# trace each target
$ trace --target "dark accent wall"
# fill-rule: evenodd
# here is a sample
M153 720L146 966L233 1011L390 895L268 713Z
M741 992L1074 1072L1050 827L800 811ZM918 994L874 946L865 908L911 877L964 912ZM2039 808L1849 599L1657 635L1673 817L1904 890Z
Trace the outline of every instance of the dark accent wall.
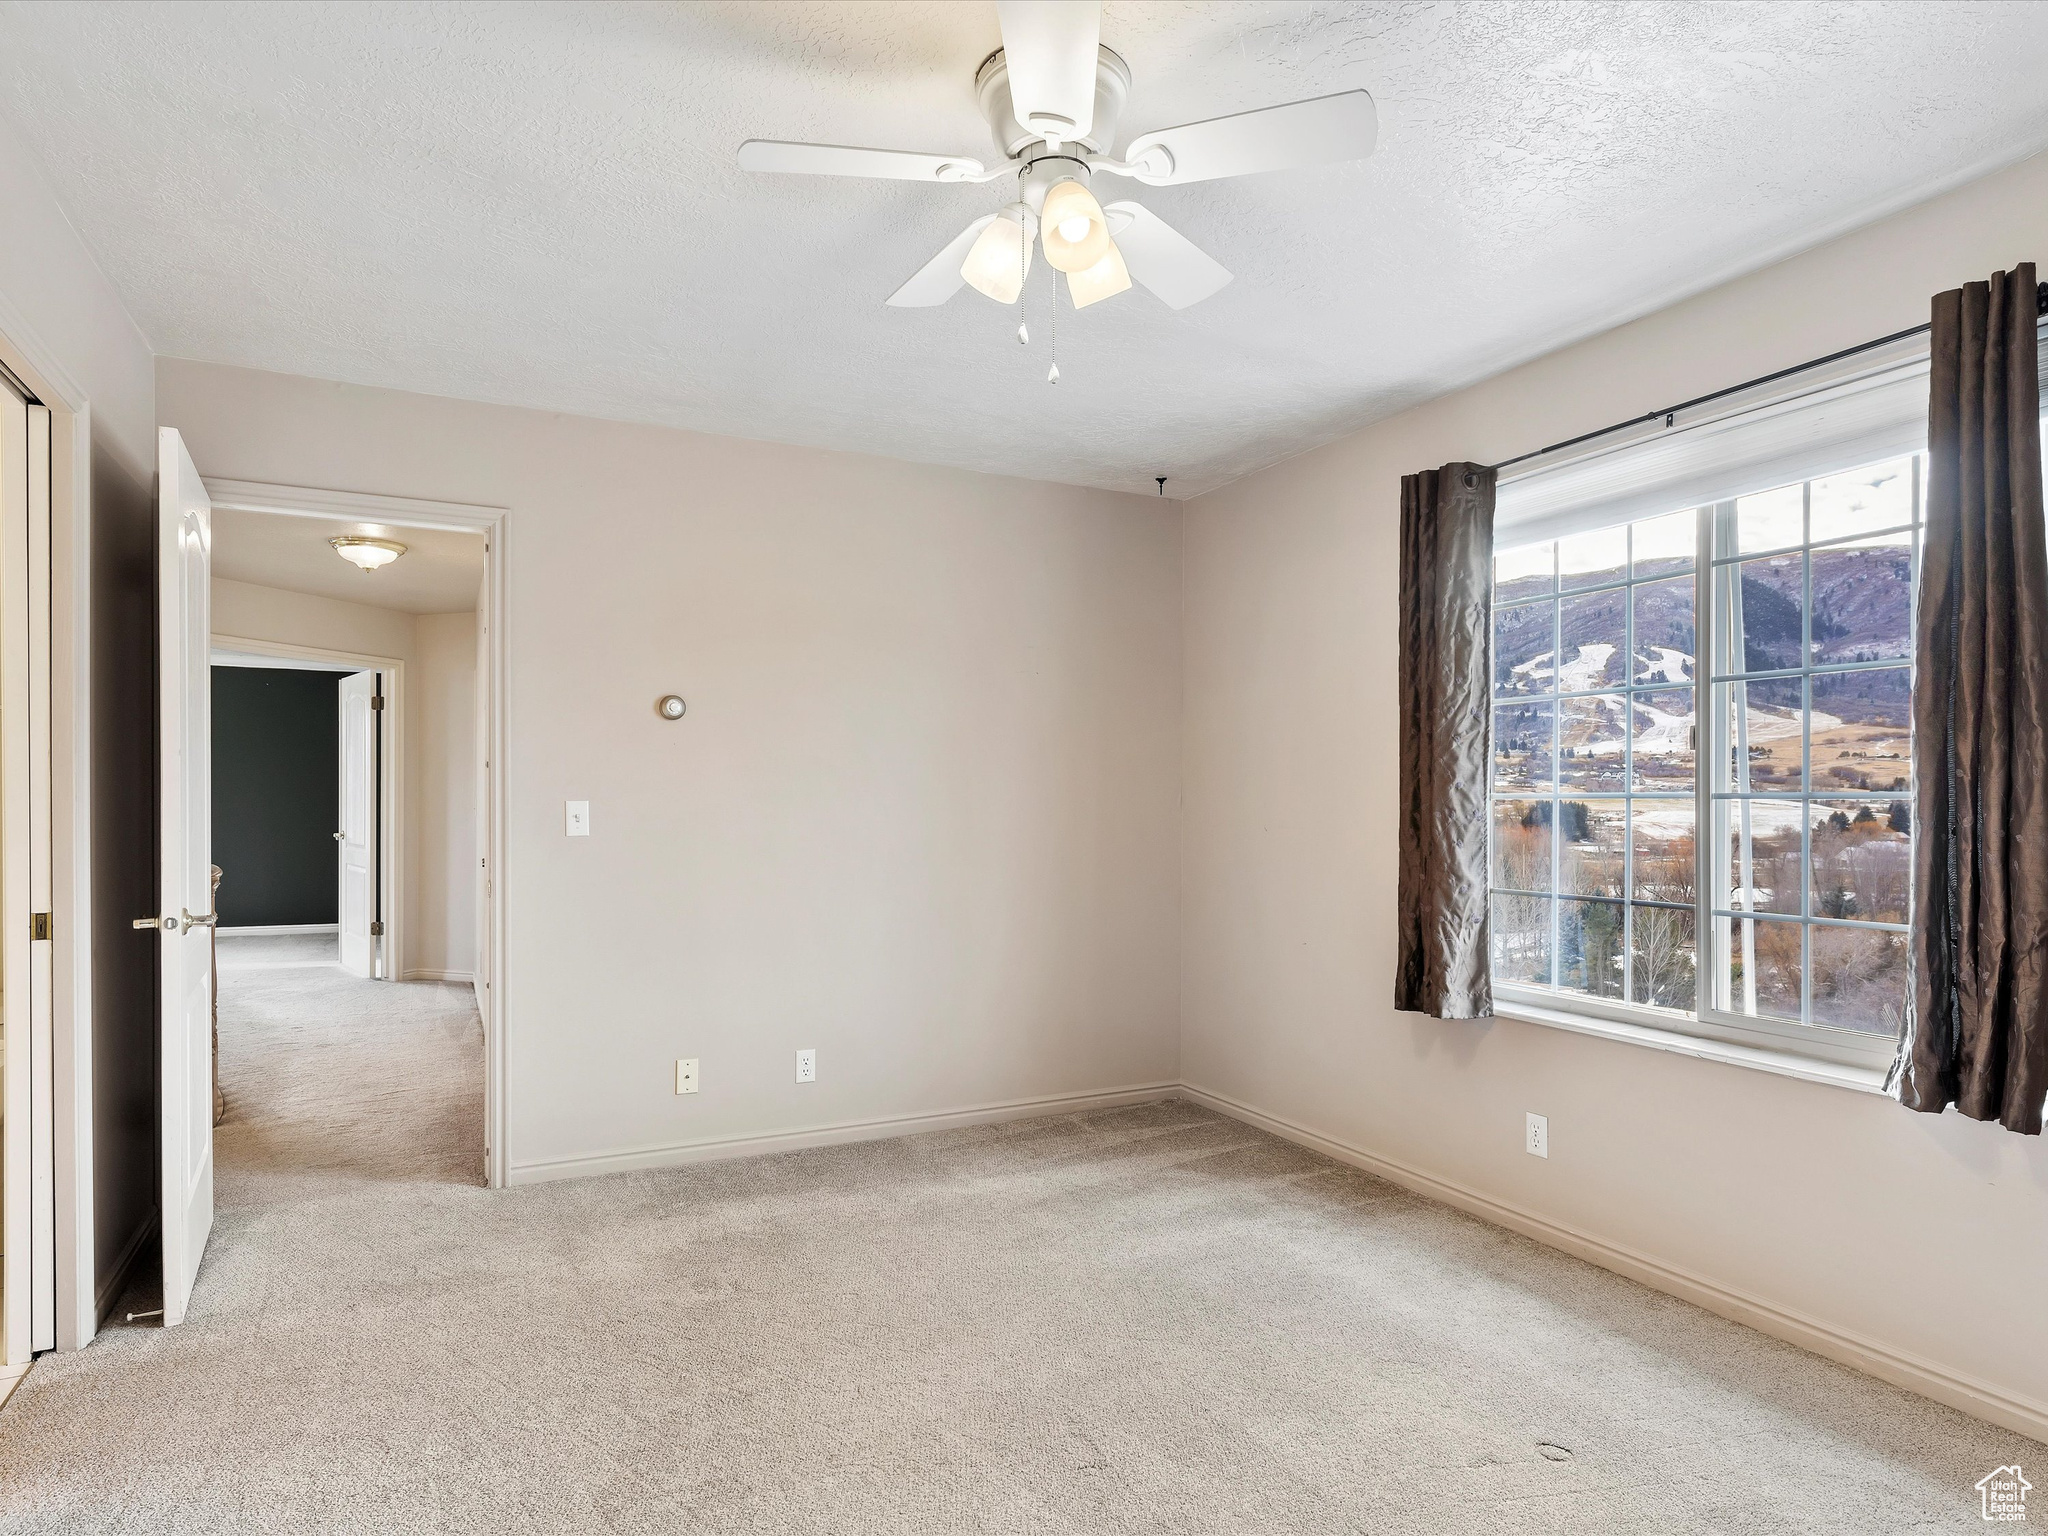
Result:
M338 728L338 673L216 665L212 670L213 810L213 862L223 870L218 909L224 927L321 924L337 922Z

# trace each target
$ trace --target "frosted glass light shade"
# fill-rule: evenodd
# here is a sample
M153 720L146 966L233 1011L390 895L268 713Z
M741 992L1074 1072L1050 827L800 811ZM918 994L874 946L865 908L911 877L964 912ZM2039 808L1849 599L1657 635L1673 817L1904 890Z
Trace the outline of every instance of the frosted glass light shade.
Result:
M1058 270L1072 274L1085 271L1101 261L1111 243L1102 208L1087 188L1075 180L1064 180L1053 186L1046 194L1040 213L1041 238L1047 260Z
M962 279L982 294L1002 304L1017 303L1032 258L1029 238L1024 221L1029 212L1021 203L1005 208L979 235L961 266Z
M1068 273L1067 281L1074 308L1079 309L1127 290L1131 285L1131 279L1120 252L1112 240L1104 257L1086 271Z
M367 537L344 536L332 538L328 541L343 558L356 565L366 573L394 561L406 551L407 545L393 541Z

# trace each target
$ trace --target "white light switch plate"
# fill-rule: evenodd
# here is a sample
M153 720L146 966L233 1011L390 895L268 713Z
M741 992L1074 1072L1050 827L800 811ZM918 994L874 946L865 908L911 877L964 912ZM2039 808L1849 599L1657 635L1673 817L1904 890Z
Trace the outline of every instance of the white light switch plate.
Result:
M1547 1158L1547 1117L1533 1113L1526 1113L1526 1150L1532 1155Z
M566 806L566 835L571 836L588 836L590 829L590 818L589 801L567 801Z
M815 1049L801 1049L796 1052L795 1063L795 1081L800 1084L814 1082L816 1078L816 1070Z
M676 1060L676 1076L675 1093L679 1095L698 1093L699 1077L699 1063L696 1057Z

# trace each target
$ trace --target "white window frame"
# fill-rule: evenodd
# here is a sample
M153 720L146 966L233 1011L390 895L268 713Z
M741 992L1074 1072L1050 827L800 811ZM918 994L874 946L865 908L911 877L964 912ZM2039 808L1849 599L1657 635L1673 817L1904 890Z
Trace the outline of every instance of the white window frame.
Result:
M1726 567L1788 551L1734 549L1735 501L1731 499L1691 509L1695 513L1693 717L1695 722L1694 773L1694 898L1695 992L1692 1012L1546 987L1496 980L1493 991L1510 1013L1564 1014L1688 1036L1882 1074L1895 1056L1897 1041L1892 1035L1807 1020L1797 1021L1734 1011L1715 1002L1727 965L1734 923L1713 899L1723 884L1717 865L1726 842L1724 822L1729 791L1716 791L1717 766L1726 759L1728 744L1717 737L1722 722L1713 705L1715 686L1731 680L1715 663L1722 653L1722 617L1716 591L1716 573ZM1618 591L1624 594L1626 666L1633 672L1636 578L1626 574L1623 581L1579 589L1585 592ZM1924 476L1916 453L1911 509L1913 594L1917 605L1920 530L1923 516ZM1810 745L1802 743L1802 790L1758 797L1803 806L1816 794L1811 781ZM1766 674L1802 681L1816 675L1809 643L1803 645L1805 665ZM1624 911L1633 906L1633 836L1624 850ZM1899 666L1896 660L1823 666L1817 675ZM1808 929L1813 925L1810 894L1802 893L1801 914L1770 917ZM1803 636L1810 636L1812 620L1810 560L1802 612ZM1789 548L1800 553L1811 550L1810 493L1801 544ZM1629 792L1586 790L1580 799L1637 798ZM1620 691L1633 738L1634 689ZM1801 878L1806 893L1811 890L1810 850L1801 859ZM1554 762L1552 804L1561 805L1565 798ZM1555 872L1559 854L1553 853L1553 948L1557 942ZM1802 991L1811 997L1811 961L1801 966ZM1560 720L1566 694L1547 695ZM1898 932L1899 924L1844 923ZM1553 580L1552 604L1579 593L1562 593ZM1489 839L1494 824L1489 764ZM1909 786L1899 797L1914 801L1909 763ZM1624 779L1633 785L1632 752ZM1560 834L1553 811L1553 847ZM1846 791L1832 798L1861 798Z
M1715 433L1750 420L1768 424L1774 448L1797 452L1798 432L1789 419L1805 398L1871 400L1926 372L1925 338L1904 346L1889 346L1859 369L1840 367L1777 386L1764 396L1736 399L1683 424L1668 416L1612 446L1595 446L1587 452L1602 499L1612 498L1613 514L1589 518L1552 504L1544 527L1496 540L1499 551L1695 508L1693 718L1698 728L1694 756L1695 832L1695 999L1691 1013L1552 987L1495 981L1496 1013L1878 1092L1898 1048L1894 1037L1827 1024L1737 1013L1714 1003L1714 986L1727 967L1714 905L1719 838L1712 769L1726 746L1713 740L1717 639L1714 584L1718 561L1764 557L1771 551L1721 551L1717 528L1731 528L1734 497L1661 504L1627 500L1630 455L1687 453L1673 442L1690 431L1710 445ZM1741 493L1808 481L1893 457L1925 453L1924 432L1906 439L1880 406L1850 434L1840 426L1842 405L1832 404L1840 451L1795 473L1762 478ZM1917 606L1921 525L1924 518L1924 472L1916 471L1913 508L1913 587ZM1633 657L1633 581L1618 588L1628 596L1626 639ZM1488 765L1489 840L1493 829L1492 763ZM1810 895L1802 898L1801 926L1810 926ZM1802 989L1811 994L1810 963L1802 966ZM1801 622L1811 634L1810 591ZM1804 678L1812 671L1809 645L1804 667L1792 675ZM1589 790L1584 798L1621 798ZM1623 908L1630 904L1632 885L1624 887ZM1809 766L1803 794L1813 795ZM1811 869L1802 864L1802 876L1810 889Z
M1900 337L1690 408L1681 408L1532 457L1501 477L1502 513L1516 524L1495 538L1501 550L1699 507L1695 569L1694 720L1711 720L1714 679L1714 508L1738 496L1925 451L1927 336ZM1495 982L1496 1015L1869 1092L1882 1093L1897 1046L1889 1037L1825 1025L1738 1014L1712 1006L1708 990L1717 967L1711 911L1716 838L1711 777L1712 743L1695 743L1695 1007L1692 1014L1550 988ZM2041 363L2043 394L2048 397L2048 317L2043 317ZM1916 491L1915 528L1924 527L1925 472ZM1914 538L1914 602L1917 608L1921 542ZM2048 410L2042 420L2044 460L2048 460ZM1492 766L1489 761L1488 818L1492 835Z
M1696 660L1696 721L1711 719L1694 767L1699 803L1697 853L1704 879L1698 892L1702 927L1698 942L1696 1016L1701 1025L1827 1059L1887 1066L1896 1052L1897 1036L1812 1021L1812 929L1832 926L1911 934L1911 891L1906 923L1817 918L1812 914L1812 804L1814 800L1872 798L1881 792L1824 791L1815 783L1812 755L1812 679L1865 671L1900 670L1896 659L1814 665L1813 654L1812 553L1902 531L1898 526L1817 542L1811 538L1811 478L1807 479L1801 544L1782 549L1745 551L1736 547L1735 501L1724 501L1699 510L1702 565L1695 594L1712 609L1700 630L1702 659ZM1721 670L1724 606L1715 578L1717 571L1795 550L1803 555L1802 666L1759 673L1755 677L1802 681L1805 711L1800 791L1753 794L1747 798L1803 807L1800 913L1755 918L1802 927L1802 1022L1740 1012L1715 1001L1727 972L1737 914L1713 904L1712 895L1728 888L1718 864L1729 843L1728 809L1744 798L1735 789L1718 787L1716 781L1729 759L1729 743L1717 739L1723 716L1713 703L1715 685L1753 679L1745 669ZM1910 637L1916 633L1925 499L1925 449L1913 454L1908 546L1910 553L1909 649L1904 665L1910 687L1913 671ZM1908 758L1906 789L1884 792L1917 807L1915 759Z
M1560 808L1568 798L1561 781L1563 722L1569 702L1619 695L1627 723L1621 789L1585 789L1572 792L1569 799L1608 802L1685 804L1689 795L1696 820L1698 813L1698 773L1689 792L1637 789L1633 750L1635 699L1646 693L1670 695L1686 688L1683 682L1638 686L1634 680L1636 590L1641 587L1667 584L1686 579L1685 571L1640 576L1636 573L1633 541L1619 578L1564 590L1561 569L1554 565L1550 594L1521 601L1509 606L1536 607L1547 603L1561 628L1565 603L1614 593L1622 597L1621 653L1625 674L1621 682L1566 692L1561 687L1546 695L1490 699L1492 709L1523 703L1551 708L1553 779L1547 799ZM1623 847L1622 897L1573 897L1559 890L1564 860L1564 838L1557 811L1552 811L1550 846L1550 875L1547 891L1502 891L1498 894L1548 901L1551 913L1551 964L1554 972L1560 965L1559 946L1562 934L1560 902L1578 899L1617 906L1623 913L1623 998L1630 994L1634 968L1633 946L1628 941L1637 908L1675 909L1675 904L1636 898L1634 819L1631 813ZM1638 1022L1691 1023L1689 1013L1550 987L1496 982L1496 993L1557 1006L1614 1008ZM1489 844L1497 823L1491 808L1502 800L1546 800L1545 792L1494 791L1489 770ZM1698 722L1700 664L1695 654L1692 685L1694 721ZM1698 893L1698 864L1695 860L1695 898L1691 905L1697 931L1703 912ZM1561 668L1561 630L1553 630L1554 676ZM1496 894L1491 884L1492 851L1489 846L1489 895ZM1695 549L1688 558L1696 560L1698 519L1695 513ZM1695 652L1699 647L1699 623L1695 613ZM1694 605L1698 605L1698 582L1694 572ZM1682 515L1691 509L1680 507L1672 510ZM1696 965L1695 1001L1699 1000ZM1546 537L1530 543L1552 543Z

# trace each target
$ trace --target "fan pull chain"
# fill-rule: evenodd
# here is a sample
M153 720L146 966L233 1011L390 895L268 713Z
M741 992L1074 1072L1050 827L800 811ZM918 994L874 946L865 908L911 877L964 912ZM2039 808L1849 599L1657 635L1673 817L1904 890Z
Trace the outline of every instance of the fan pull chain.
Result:
M1019 205L1020 253L1020 277L1019 298L1020 322L1017 333L1019 345L1028 345L1029 339L1028 329L1024 319L1024 297L1029 261L1029 233L1026 221L1026 206L1020 201Z
M1055 385L1060 379L1060 372L1057 363L1057 295L1058 275L1048 261L1047 268L1051 275L1048 329L1051 364L1047 382Z

